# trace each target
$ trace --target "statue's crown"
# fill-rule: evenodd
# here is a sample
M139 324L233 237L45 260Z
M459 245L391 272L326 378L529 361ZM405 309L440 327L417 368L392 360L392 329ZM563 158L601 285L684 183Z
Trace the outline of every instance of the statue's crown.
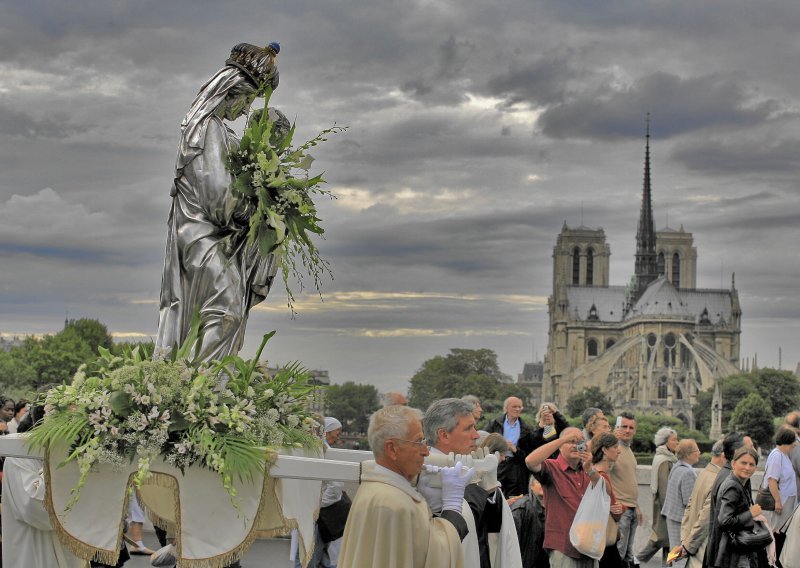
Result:
M278 84L278 71L274 60L280 50L280 45L276 42L272 42L265 48L246 43L240 43L233 48L225 64L234 66L243 71L253 82L259 88L269 84L274 91Z

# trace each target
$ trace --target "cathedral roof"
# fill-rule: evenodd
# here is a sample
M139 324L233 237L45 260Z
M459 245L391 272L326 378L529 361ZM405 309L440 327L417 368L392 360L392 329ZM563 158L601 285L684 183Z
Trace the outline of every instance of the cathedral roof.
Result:
M568 309L570 318L581 320L586 320L593 305L596 309L596 313L599 321L604 322L621 322L624 314L625 296L625 287L621 286L600 287L574 286L568 286L567 291Z
M680 292L662 275L649 285L628 314L628 318L643 315L664 315L690 317L693 315L688 307L685 303Z
M719 289L721 290L683 290L679 291L684 303L688 308L691 314L695 317L695 321L699 323L701 313L706 310L711 324L718 324L724 322L730 322L732 318L732 310L733 304L731 292L728 290Z
M692 318L695 323L701 323L701 315L705 311L710 324L714 325L732 321L732 299L730 290L692 290L676 289L665 277L661 277L650 284L643 295L628 314L627 318L643 315L661 316L666 315ZM595 308L598 321L607 323L622 322L625 315L624 310L626 291L624 286L595 287L581 286L566 286L569 317L576 320L589 321L589 313Z

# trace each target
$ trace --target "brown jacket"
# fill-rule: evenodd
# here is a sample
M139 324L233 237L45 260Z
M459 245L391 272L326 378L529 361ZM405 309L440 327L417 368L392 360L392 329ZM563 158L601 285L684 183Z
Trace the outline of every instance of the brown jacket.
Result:
M720 467L710 462L698 475L688 504L685 510L681 525L681 542L690 555L695 555L708 537L710 506L710 494Z

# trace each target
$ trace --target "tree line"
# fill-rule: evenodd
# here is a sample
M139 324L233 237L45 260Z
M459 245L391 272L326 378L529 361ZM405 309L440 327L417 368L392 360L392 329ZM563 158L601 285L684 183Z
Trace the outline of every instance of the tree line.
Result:
M13 398L30 395L43 385L69 382L80 365L95 359L101 346L117 353L130 348L131 344L113 342L106 326L96 319L81 318L67 321L63 330L40 338L26 337L21 345L0 353L0 393ZM481 399L486 418L502 413L502 402L509 396L516 396L527 402L531 398L527 388L512 381L510 376L500 371L496 353L489 349L469 349L453 348L448 354L427 359L409 380L409 405L424 410L435 400L472 394ZM758 443L769 445L774 432L774 421L800 406L800 381L792 372L765 368L750 372L742 372L719 380L722 402L723 430L746 430ZM382 405L375 385L347 382L326 388L327 412L341 420L346 431L366 432L370 414ZM710 428L713 388L699 393L693 409L696 430L690 431L679 419L660 415L638 417L637 445L644 452L658 427L671 426L681 435L703 439ZM586 407L600 407L608 415L613 415L614 409L608 398L598 387L592 387L574 395L561 410L575 420ZM532 422L533 417L529 414L522 417Z

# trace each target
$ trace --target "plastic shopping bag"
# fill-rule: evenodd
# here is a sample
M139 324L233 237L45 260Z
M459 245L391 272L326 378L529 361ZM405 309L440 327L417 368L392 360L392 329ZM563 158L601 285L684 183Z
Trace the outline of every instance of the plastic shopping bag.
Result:
M589 483L579 505L569 532L570 542L579 552L596 560L602 558L606 545L606 530L609 516L611 500L605 486L605 480L601 477L593 488Z

